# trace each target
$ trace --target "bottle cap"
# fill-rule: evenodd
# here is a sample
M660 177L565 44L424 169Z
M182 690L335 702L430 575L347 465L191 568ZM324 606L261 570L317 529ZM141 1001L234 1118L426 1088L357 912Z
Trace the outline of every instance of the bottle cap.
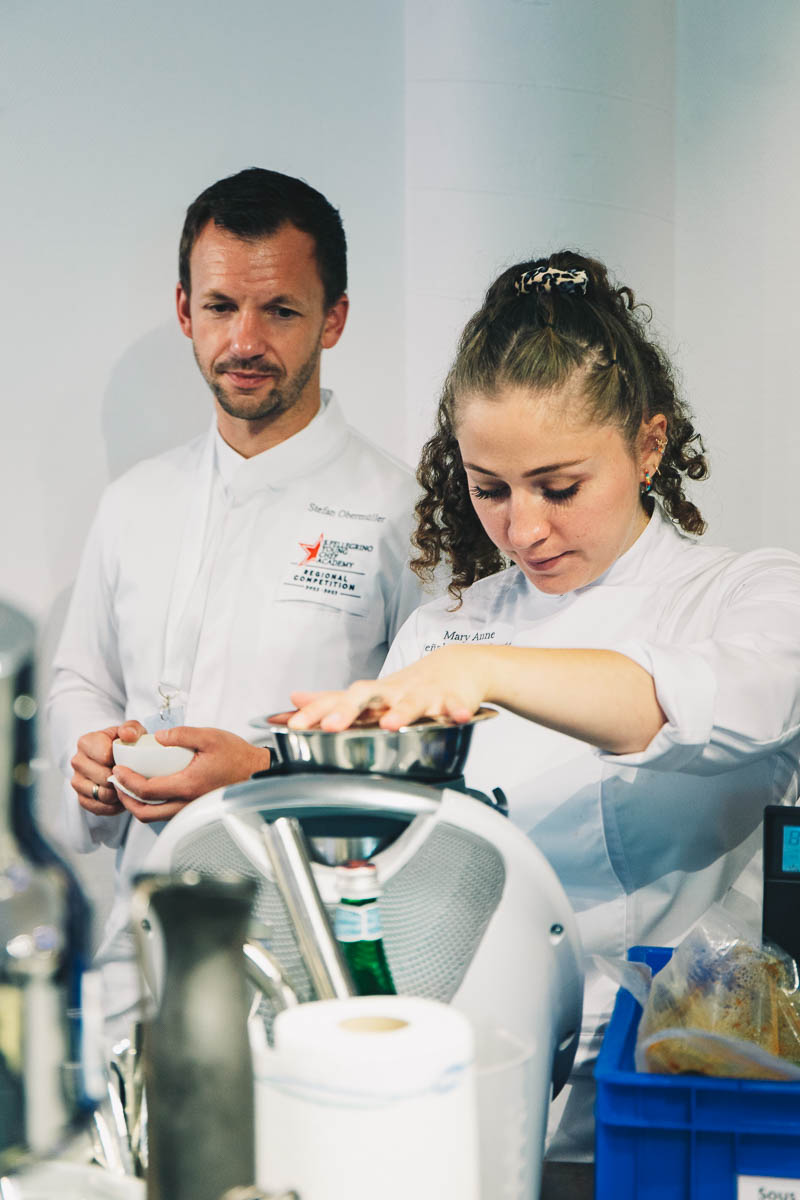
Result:
M335 868L335 875L341 898L350 899L361 899L376 898L380 896L381 892L376 865L362 860L353 860Z

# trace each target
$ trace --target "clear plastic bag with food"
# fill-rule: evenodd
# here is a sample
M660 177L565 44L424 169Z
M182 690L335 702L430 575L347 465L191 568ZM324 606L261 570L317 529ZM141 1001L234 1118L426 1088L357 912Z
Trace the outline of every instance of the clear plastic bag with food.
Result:
M797 967L793 960L776 946L762 947L759 936L734 920L721 906L715 904L675 950L669 962L652 979L644 1004L637 1038L636 1067L642 1071L774 1079L800 1079L800 1002Z

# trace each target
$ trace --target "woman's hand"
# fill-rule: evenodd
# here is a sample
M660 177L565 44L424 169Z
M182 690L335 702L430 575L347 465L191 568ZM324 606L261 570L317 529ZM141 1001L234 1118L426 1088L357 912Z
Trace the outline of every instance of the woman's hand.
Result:
M491 660L480 647L459 646L438 649L417 662L380 680L358 681L345 690L316 693L296 692L290 697L299 711L288 720L290 729L306 729L318 726L325 731L340 731L352 725L356 719L371 719L387 730L396 730L422 717L445 717L457 723L468 722L488 696Z
M120 803L137 819L145 823L168 820L193 800L217 788L246 780L257 771L267 769L270 762L270 750L253 746L244 739L225 730L181 726L156 732L157 741L166 746L181 746L195 751L195 756L189 765L180 772L148 779L127 767L115 766L112 776L122 786L118 791ZM123 792L123 787L142 799L161 803L142 803Z

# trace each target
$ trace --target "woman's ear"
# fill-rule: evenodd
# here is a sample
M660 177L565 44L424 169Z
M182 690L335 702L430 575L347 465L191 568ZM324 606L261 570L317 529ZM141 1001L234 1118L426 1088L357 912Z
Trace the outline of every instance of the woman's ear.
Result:
M642 422L639 433L639 448L642 469L652 476L657 472L664 452L668 443L667 426L667 417L662 413L657 413L650 420Z

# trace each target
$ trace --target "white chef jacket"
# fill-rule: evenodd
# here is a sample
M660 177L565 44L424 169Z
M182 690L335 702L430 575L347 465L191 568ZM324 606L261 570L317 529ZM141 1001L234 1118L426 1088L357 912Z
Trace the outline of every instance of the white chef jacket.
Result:
M376 676L393 635L421 598L418 584L408 565L416 488L410 472L346 424L336 399L323 391L321 410L300 433L248 460L225 444L216 429L177 449L140 463L106 489L84 552L56 659L48 709L51 738L60 767L69 778L78 736L132 718L142 720L159 709L158 684L183 655L188 697L183 724L219 726L252 738L251 718L290 708L289 691L343 687L358 676ZM67 841L83 852L103 843L117 848L115 899L99 954L102 961L116 959L115 939L126 924L130 883L164 824L143 825L126 814L101 818L85 811L68 788ZM126 935L122 958L133 955Z
M796 802L800 753L800 558L783 550L764 550L743 554L700 544L681 534L657 505L649 524L632 547L593 583L560 596L540 592L515 567L477 582L464 593L462 606L454 612L448 595L422 606L409 618L392 647L383 674L397 670L441 646L460 643L547 647L601 648L620 651L651 673L667 722L643 752L613 755L507 712L475 728L466 770L467 783L486 792L499 785L507 794L511 819L531 837L553 865L574 907L586 953L620 957L632 944L674 945L713 902L725 898L759 848L764 805ZM615 986L587 965L584 1030L579 1060L597 1052L597 1033L609 1016Z

